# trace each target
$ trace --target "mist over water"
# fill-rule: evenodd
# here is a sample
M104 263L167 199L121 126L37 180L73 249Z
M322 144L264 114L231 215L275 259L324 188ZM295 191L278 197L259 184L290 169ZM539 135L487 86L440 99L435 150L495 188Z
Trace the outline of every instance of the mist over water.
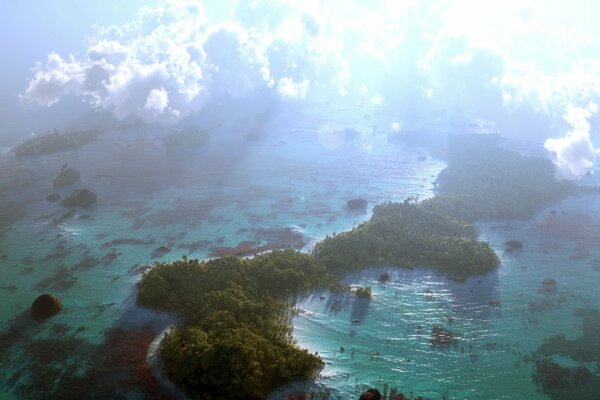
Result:
M13 50L0 70L0 340L0 399L59 398L87 391L73 382L89 377L89 396L108 394L128 399L184 396L160 372L160 362L147 346L178 321L176 316L156 313L137 304L137 283L155 262L211 258L288 248L309 252L322 240L368 221L377 203L427 200L438 194L438 176L447 166L447 138L462 134L501 134L503 148L553 161L556 178L587 187L599 186L597 156L600 91L600 32L594 17L600 10L595 2L513 2L483 5L473 2L260 1L168 1L95 6L56 2L48 11L7 4L0 5L0 36ZM292 338L326 363L316 380L291 384L269 394L273 400L302 392L327 393L333 398L356 399L367 387L392 388L433 399L558 399L563 394L555 380L542 381L539 360L551 359L566 368L585 368L593 377L581 375L580 398L595 398L598 381L597 331L600 299L595 283L600 273L600 202L592 189L540 208L531 219L475 221L478 240L489 243L502 262L498 270L460 282L434 272L426 266L365 265L364 271L348 273L341 282L353 288L371 286L373 297L369 302L350 293L319 290L296 298ZM60 133L98 131L88 143L19 156L17 145L56 131ZM59 297L63 310L43 323L29 317L32 301L43 292ZM60 204L79 188L95 192L98 201L90 207L68 207ZM457 336L456 344L441 348L432 345L432 328L441 326ZM52 181L69 167L81 175L72 183L59 187ZM351 210L348 200L366 199L366 210ZM522 249L510 249L510 240L522 242ZM382 272L390 273L389 282L380 282Z

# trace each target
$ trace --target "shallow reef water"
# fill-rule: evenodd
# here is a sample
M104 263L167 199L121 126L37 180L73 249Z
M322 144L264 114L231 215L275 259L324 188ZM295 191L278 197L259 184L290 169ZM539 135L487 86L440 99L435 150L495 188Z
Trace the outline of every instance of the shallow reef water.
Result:
M324 119L305 113L277 117L264 126L265 135L245 141L239 149L224 148L219 136L244 127L213 128L210 145L178 159L164 151L159 135L137 127L105 132L97 141L78 150L27 159L2 154L3 171L12 171L0 178L0 302L0 399L37 398L83 398L103 394L111 398L159 398L174 396L144 365L148 345L172 320L135 306L135 285L142 272L158 261L242 253L286 247L308 249L326 235L347 230L367 219L375 203L433 196L435 178L446 164L421 150L389 139L368 124L357 122L343 112L330 117L354 127L361 134L333 147L316 134ZM591 393L597 388L600 347L591 333L597 326L600 294L594 285L600 275L600 202L591 195L575 196L541 211L533 221L478 222L481 240L489 241L503 261L496 272L459 283L431 273L426 268L409 270L387 266L374 267L346 277L345 284L373 287L371 301L322 291L298 300L293 328L299 345L318 352L327 363L321 375L309 390L329 390L333 398L352 399L366 386L387 387L430 398L473 399L555 399L574 383L586 382ZM45 199L54 191L64 197L80 186L93 190L99 197L95 207L71 211ZM61 313L44 322L32 321L27 312L33 300L44 291L56 295L64 305ZM65 162L81 173L81 183L55 191L51 182ZM443 328L457 337L447 346L432 346L432 328ZM346 209L348 199L365 198L369 203L365 213ZM303 388L297 385L271 395L280 399ZM506 241L521 240L524 248L507 252ZM544 377L557 371L568 377L561 379ZM378 277L387 271L391 278L380 284ZM544 279L554 279L555 285L544 285ZM559 370L551 361L570 371Z

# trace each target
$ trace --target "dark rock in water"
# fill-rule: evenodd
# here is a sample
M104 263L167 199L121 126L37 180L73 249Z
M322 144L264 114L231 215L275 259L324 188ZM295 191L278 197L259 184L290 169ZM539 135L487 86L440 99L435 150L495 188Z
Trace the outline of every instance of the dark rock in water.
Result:
M432 327L430 343L435 346L445 347L454 344L458 341L458 337L454 333L443 328L438 326Z
M360 395L359 400L381 400L382 396L380 392L377 389L371 388L364 392Z
M80 180L80 173L72 168L70 167L63 170L53 181L53 187L59 187L69 185L74 183Z
M523 243L517 240L511 239L513 240L510 240L505 243L507 247L506 250L507 252L511 252L519 250L522 250L523 246Z
M389 281L390 277L389 273L388 272L384 272L379 275L379 282L382 283L387 283Z
M348 201L347 202L346 206L348 210L358 211L366 211L367 204L368 204L367 200L363 199L352 199Z
M55 202L59 200L61 196L59 194L55 193L48 195L46 198L47 201L51 202Z
M79 189L74 191L71 195L64 199L60 204L65 207L89 207L95 204L97 200L97 195L93 192L87 189Z
M551 209L550 214L555 215L557 213L556 210L552 210Z
M542 281L542 284L547 287L552 287L556 286L556 283L555 279L547 278Z
M36 298L31 307L31 316L36 319L45 319L56 314L60 312L62 308L62 305L59 300L55 297L49 294L42 294Z

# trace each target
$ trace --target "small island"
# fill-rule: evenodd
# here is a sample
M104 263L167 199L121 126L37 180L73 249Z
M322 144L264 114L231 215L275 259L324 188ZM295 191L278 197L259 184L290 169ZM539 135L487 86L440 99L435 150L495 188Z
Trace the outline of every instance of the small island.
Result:
M98 138L100 131L92 130L78 132L62 133L55 129L53 133L39 136L32 137L23 143L13 148L14 153L18 156L23 156L42 155L49 154L65 150L81 147L92 142Z
M87 189L77 189L70 195L61 201L61 206L66 207L81 207L85 208L90 207L97 202L97 194Z
M67 167L66 163L61 172L53 181L53 185L55 188L70 185L79 181L80 181L80 173L71 167Z

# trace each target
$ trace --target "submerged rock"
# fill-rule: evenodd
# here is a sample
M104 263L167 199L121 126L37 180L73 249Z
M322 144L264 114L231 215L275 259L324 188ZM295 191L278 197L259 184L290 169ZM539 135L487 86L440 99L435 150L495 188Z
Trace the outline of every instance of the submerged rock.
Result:
M513 239L511 239L505 243L507 247L506 246L506 251L508 252L519 251L517 250L522 250L523 246L523 243L517 240Z
M556 281L555 279L547 278L542 281L542 284L547 287L555 287L556 285Z
M167 254L171 251L171 248L167 246L163 245L156 248L152 254L153 259L154 258L157 258L163 256Z
M354 199L348 200L346 205L347 209L355 211L366 211L368 201L364 199L358 198L359 199Z
M458 337L454 333L443 328L438 326L432 327L430 343L435 346L439 346L444 347L454 344L458 341Z
M97 202L97 194L87 189L79 189L74 191L71 195L64 199L60 204L65 207L89 207L93 205Z
M36 319L45 319L54 315L60 312L62 308L62 305L59 300L55 297L49 294L42 294L35 299L31 307L31 316Z

